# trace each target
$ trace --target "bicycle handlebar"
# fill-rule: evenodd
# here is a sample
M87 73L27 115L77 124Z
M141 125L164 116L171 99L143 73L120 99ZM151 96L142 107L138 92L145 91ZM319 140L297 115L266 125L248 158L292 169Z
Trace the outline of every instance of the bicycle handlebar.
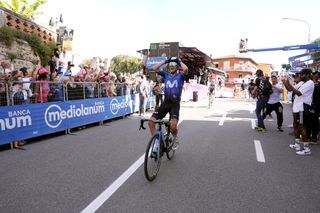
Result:
M169 120L157 120L153 122L161 125L166 125L164 126L168 127L170 122ZM149 119L141 119L140 121L140 125L139 130L143 129L143 130L147 129L144 127L144 122L147 121L151 120Z

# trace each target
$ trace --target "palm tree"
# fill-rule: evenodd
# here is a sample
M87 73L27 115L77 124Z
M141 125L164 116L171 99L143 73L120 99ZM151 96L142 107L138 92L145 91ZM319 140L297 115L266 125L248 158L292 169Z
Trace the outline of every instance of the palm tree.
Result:
M46 3L47 3L48 0L36 0L34 3L30 4L26 1L28 0L11 0L11 4L8 3L4 1L0 1L0 6L1 6L18 14L28 19L30 19L34 20L35 17L42 14L44 13L42 12L37 11L39 7L40 6Z

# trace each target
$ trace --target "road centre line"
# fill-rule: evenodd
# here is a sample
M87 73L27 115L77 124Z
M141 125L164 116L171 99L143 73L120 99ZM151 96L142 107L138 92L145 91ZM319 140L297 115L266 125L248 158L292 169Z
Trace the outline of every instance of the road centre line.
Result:
M83 213L93 213L99 209L112 195L115 192L126 182L129 178L144 162L144 158L145 154L141 155L143 156L140 156L138 160L137 160L119 177L105 190L95 199L84 209L80 212ZM187 115L181 119L179 119L178 126L187 116ZM193 108L192 109L188 114L189 115L192 111L197 109L199 107L197 106Z
M226 119L227 112L224 112L222 117L218 125L221 126L225 123L224 122Z
M254 142L256 153L257 161L260 162L265 163L265 159L261 144L259 140L254 140Z

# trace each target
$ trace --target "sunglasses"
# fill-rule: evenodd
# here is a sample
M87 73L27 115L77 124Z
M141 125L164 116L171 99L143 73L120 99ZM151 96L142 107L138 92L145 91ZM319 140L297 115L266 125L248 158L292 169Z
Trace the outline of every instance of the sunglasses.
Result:
M176 66L179 65L175 62L171 62L170 61L169 66Z

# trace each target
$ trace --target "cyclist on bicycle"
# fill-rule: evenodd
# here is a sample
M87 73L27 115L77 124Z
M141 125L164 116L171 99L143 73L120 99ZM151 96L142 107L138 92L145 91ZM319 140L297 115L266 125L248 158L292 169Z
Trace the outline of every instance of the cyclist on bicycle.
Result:
M164 100L158 109L155 110L150 119L148 125L151 133L153 136L156 132L156 127L154 121L164 118L168 112L170 115L170 127L173 137L173 145L172 150L178 149L179 143L177 136L178 132L177 126L179 118L180 104L181 96L184 83L188 68L181 60L176 57L172 57L167 60L154 65L153 70L155 70L159 75L163 77L165 87L164 92ZM160 71L160 67L167 64L168 72L164 71Z

